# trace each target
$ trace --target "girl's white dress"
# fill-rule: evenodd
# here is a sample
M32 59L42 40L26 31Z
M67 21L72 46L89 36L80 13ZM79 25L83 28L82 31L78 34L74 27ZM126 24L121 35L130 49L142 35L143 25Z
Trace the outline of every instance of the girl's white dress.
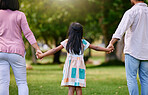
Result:
M83 55L85 54L77 55L69 53L67 53L67 57L64 65L63 74L63 78L61 84L61 86L75 86L86 87L86 67L85 65ZM84 39L82 39L82 42L84 46L84 50L85 50L89 47L90 43ZM62 42L61 43L61 44L66 50L66 44L67 46L68 39L67 39Z

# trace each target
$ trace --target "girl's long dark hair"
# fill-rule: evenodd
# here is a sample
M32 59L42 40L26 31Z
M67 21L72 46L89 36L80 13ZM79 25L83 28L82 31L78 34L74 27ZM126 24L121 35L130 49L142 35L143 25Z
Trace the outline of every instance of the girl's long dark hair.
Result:
M77 23L72 23L69 28L68 33L68 42L66 48L66 49L68 53L73 53L77 55L79 55L81 50L82 53L83 51L82 39L83 35L83 26L81 24Z

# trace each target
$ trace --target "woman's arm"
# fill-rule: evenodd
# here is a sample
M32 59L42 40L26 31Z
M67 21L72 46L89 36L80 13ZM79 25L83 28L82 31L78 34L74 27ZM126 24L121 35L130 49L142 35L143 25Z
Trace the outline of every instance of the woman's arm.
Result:
M89 47L90 48L97 51L103 51L108 52L112 50L112 48L105 48L98 46L97 46L90 44Z
M32 45L36 43L37 43L37 42L33 33L30 29L28 24L27 19L24 13L21 13L21 19L20 23L21 21L20 25L21 23L21 28L23 33L25 37L29 42L31 45Z
M42 52L39 47L37 43L32 44L32 47L35 48L36 54L37 59L38 58L37 54L42 54ZM39 59L41 59L40 57Z
M21 23L21 28L23 33L25 37L33 47L34 49L35 47L36 53L37 54L43 53L42 52L39 47L36 40L34 35L30 29L25 15L24 13L21 13L21 19L20 23L21 21L20 25Z
M37 42L33 44L32 43L32 47L36 50L36 52L41 49L39 47L37 43Z
M40 58L40 59L46 56L54 54L65 47L61 46L63 45L59 45L59 46L53 49L49 50L46 52L41 54L37 54L38 58Z

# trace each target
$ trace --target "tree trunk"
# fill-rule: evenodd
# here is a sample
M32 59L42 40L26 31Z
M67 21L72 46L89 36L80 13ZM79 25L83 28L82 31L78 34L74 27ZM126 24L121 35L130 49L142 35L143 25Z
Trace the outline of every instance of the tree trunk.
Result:
M115 48L114 52L113 52L110 54L106 54L106 60L105 61L115 60L119 60L122 61L122 58L124 46L124 39L123 38L117 42L114 46ZM109 42L109 41L108 40L108 42Z
M122 58L124 46L124 36L122 39L118 41L116 48L116 51L117 59L122 61Z
M54 58L53 63L57 63L60 64L61 62L60 63L60 58L61 50L59 51L58 52L54 54ZM55 40L56 41L55 44L56 42L56 47L59 45L57 41Z
M37 61L35 53L35 49L31 46L32 59L32 62L35 64L37 64Z
M105 58L105 61L107 62L107 61L110 61L110 60L117 60L117 55L116 55L117 50L116 49L112 53L108 54L107 53L105 54L106 58ZM116 45L115 45L116 46ZM116 48L116 47L115 48Z
M111 34L110 36L107 30L109 29L107 29L108 25L104 24L106 25L101 25L101 26L103 30L104 40L106 48L107 47L112 37L111 38ZM107 54L106 52L105 56L105 60L106 62L112 60L117 60L116 51L116 50L115 48L114 52L110 53L112 54ZM115 47L116 48L116 44Z
M91 57L91 49L89 47L89 52L88 56Z
M105 44L107 46L112 38L113 32L114 31L116 30L117 24L120 22L117 19L117 17L120 21L121 17L122 16L118 15L118 14L126 11L129 6L130 6L127 0L121 0L122 3L120 3L116 0L114 1L116 2L112 2L115 0L102 0L103 7L102 5L101 9L103 14L102 17L99 18L99 22L100 22L103 33ZM118 43L114 45L115 47L115 48L114 52L110 54L106 54L106 61L115 60L122 60L123 49L124 45L123 42L124 44L123 38L121 41L117 42ZM117 7L113 4L116 4L114 3L119 4L119 7ZM118 16L114 18L116 18L116 19L112 18L114 16ZM115 15L114 13L117 13L115 12L119 13ZM127 4L126 6L124 5Z
M108 12L110 9L111 5L112 6L111 2L112 4L112 0L105 0L107 1L103 1L104 7L103 5L102 9L104 16L103 14L102 18L100 18L99 22L102 23L101 26L103 33L105 44L105 46L108 46L109 43L112 38L111 29L110 27L112 26L112 23L103 23L105 19L106 22L106 19L104 18L108 18L109 14ZM113 46L115 46L115 50L110 54L106 54L105 57L106 55L105 61L116 60L120 59L121 57L121 52L117 52L120 48L120 46L117 50L116 47L117 47L121 44L117 45L117 43Z
M53 63L57 63L60 64L61 62L60 63L60 58L61 50L59 51L58 52L54 54L54 59Z
M48 40L45 36L43 39L44 39L46 46L47 44L49 48L53 48L52 47L49 43L48 45Z
M104 37L105 46L107 47L111 39L111 35L108 34L106 26L107 27L109 26L106 25L104 25L102 26ZM106 62L112 60L117 60L116 49L111 53L112 54L107 54L107 52L105 56L106 56L105 60ZM116 48L116 44L114 45L115 47Z

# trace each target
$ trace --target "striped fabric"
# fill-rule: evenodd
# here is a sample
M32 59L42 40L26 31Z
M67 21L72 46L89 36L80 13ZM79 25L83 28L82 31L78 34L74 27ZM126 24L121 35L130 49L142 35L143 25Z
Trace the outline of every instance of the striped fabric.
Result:
M61 84L61 86L67 86L65 87L70 86L75 86L86 87L86 68L84 63L83 54L81 55L76 55L67 53L67 57L64 65L63 74L63 78ZM86 50L89 46L90 45L88 41L87 43L87 41L83 39L82 42L84 46L84 50ZM61 41L61 46L62 44L65 49L66 47L66 46L68 39L64 40L62 43Z

